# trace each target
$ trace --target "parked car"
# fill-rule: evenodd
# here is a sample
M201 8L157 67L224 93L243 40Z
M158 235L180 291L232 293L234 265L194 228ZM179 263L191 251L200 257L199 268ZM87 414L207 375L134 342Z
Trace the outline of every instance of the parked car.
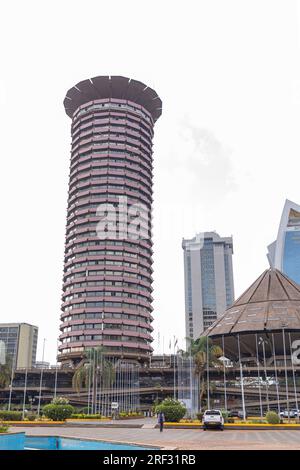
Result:
M295 408L296 409L292 409L291 412L293 412L295 414L295 418L299 418L300 416L300 410Z
M239 410L230 410L228 413L228 417L231 418L237 417L238 418L242 419L244 418L243 411ZM246 415L245 417L247 417Z
M203 430L205 430L209 428L218 428L223 431L224 429L224 419L220 410L206 410L204 413L202 421L203 423Z
M292 409L290 410L285 410L280 412L280 417L283 418L296 418L300 416L300 411L296 409Z

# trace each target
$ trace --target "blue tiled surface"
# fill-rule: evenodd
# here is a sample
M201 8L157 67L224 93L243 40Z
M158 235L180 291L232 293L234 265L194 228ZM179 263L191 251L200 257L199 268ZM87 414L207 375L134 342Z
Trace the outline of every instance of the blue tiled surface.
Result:
M46 450L142 450L147 448L132 445L122 444L114 444L101 441L91 441L78 439L64 438L51 436L47 437L30 437L25 437L25 448L30 448Z
M51 450L145 450L146 448L138 446L125 444L116 444L100 441L91 441L80 439L63 438L54 436L32 436L28 437L23 433L18 433L14 434L6 434L0 435L0 450L21 450L28 449Z
M16 433L14 434L0 434L0 450L24 450L25 433Z

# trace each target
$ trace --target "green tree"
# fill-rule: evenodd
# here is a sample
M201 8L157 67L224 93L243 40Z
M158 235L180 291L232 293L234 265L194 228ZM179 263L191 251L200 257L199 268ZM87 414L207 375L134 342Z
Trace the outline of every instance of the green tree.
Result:
M6 355L6 359L5 364L0 364L0 389L2 389L8 387L11 381L12 373L12 361L10 357Z
M175 400L171 398L167 398L163 400L161 404L160 404L155 407L155 411L156 413L163 412L165 417L166 422L179 422L184 416L186 412L186 407L183 405L177 400Z
M199 395L200 406L205 396L207 396L208 388L207 384L206 375L207 367L222 367L222 361L220 361L220 358L223 354L222 348L214 344L210 338L205 337L201 337L193 341L193 338L188 338L190 343L187 354L192 356L194 359L195 367L194 371L198 378L199 383L200 397ZM214 384L210 383L209 387L209 391L213 392L214 388Z
M93 394L93 403L96 404L96 387L101 383L103 388L107 388L111 387L115 379L115 369L113 365L105 356L105 349L102 347L95 348L86 350L83 360L77 368L72 379L73 388L79 393L81 389L92 388Z

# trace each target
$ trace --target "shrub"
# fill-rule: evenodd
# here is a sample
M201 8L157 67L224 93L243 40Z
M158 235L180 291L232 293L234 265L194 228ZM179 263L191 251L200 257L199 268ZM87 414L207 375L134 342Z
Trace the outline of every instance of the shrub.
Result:
M270 412L267 412L266 417L267 423L272 424L278 424L280 423L280 419L277 413L272 411L268 411Z
M85 414L83 413L73 413L70 418L73 419L83 419L85 418Z
M165 420L169 422L178 422L183 418L186 413L186 409L184 405L182 405L179 401L169 398L168 398L164 400L163 401L160 405L156 406L155 411L156 413L163 412L165 416Z
M266 424L267 422L266 420L260 419L253 419L248 422L251 424Z
M0 421L0 433L6 433L8 431L9 427L9 426L3 424L3 422L1 423Z
M32 413L28 413L26 416L26 417L28 421L35 421L35 420L37 416L36 414Z
M43 407L43 415L47 417L48 419L52 419L54 421L63 421L66 419L71 417L74 411L74 407L68 404L58 404L52 403Z
M6 411L2 410L4 411L0 411L0 420L7 421L18 421L22 420L22 412L14 411Z
M101 414L95 414L77 413L73 413L71 416L72 419L101 419Z
M201 422L202 422L203 416L203 412L198 412L196 415L198 420Z
M228 411L224 410L221 410L222 416L224 418L224 422L227 423L228 421Z
M122 411L118 413L118 417L119 419L130 418L134 418L143 417L143 414L139 412L129 411L130 412Z
M89 412L89 407L84 407L75 411L79 414L88 414Z

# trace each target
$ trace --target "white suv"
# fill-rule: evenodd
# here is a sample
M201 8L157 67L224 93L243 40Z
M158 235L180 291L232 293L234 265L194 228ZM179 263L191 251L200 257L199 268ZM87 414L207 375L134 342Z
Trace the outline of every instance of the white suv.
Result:
M202 423L203 421L203 430L205 430L210 427L218 428L223 431L224 429L224 419L220 410L206 410L204 413Z
M281 412L280 413L280 417L285 418L298 418L300 415L300 414L299 410L295 409L290 409L292 410L285 410Z

